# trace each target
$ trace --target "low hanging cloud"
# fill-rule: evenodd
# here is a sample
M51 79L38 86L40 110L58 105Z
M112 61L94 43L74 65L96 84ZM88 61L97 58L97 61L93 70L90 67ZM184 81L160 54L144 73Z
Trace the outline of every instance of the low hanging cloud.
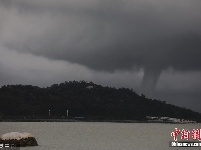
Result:
M26 54L8 50L4 47L0 47L0 86L10 84L25 84L25 85L29 84L42 87L50 86L53 84L57 84L66 81L80 80L84 80L89 82L92 81L98 84L105 86L118 87L116 88L125 87L134 88L136 91L138 88L144 71L141 70L137 72L133 71L134 72L126 71L116 71L112 73L101 71L103 72L97 72L89 69L84 66L78 64L74 64L66 61L56 60L51 60L41 56L35 56L31 54ZM135 81L134 85L129 81Z
M200 57L201 53L201 21L200 17L201 11L200 7L201 5L201 0L180 0L176 1L172 0L123 0L30 0L1 0L0 3L0 34L0 44L8 49L17 51L23 53L29 53L51 59L68 61L72 63L77 63L85 66L93 70L98 71L113 72L119 70L132 70L144 68L144 77L142 83L143 90L149 93L154 89L162 71L170 67L179 71L201 71L201 61Z

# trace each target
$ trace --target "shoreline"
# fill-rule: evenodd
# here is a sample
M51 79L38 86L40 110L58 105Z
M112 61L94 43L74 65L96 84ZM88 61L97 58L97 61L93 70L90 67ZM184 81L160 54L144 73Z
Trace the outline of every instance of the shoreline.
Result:
M110 119L106 120L108 119L99 120L101 119L1 119L0 122L100 122L117 123L161 123L165 124L163 123L172 124L199 124L197 123L191 123L175 122L170 122L166 121L168 122L156 121L148 121L132 120L117 120L113 119L115 120Z

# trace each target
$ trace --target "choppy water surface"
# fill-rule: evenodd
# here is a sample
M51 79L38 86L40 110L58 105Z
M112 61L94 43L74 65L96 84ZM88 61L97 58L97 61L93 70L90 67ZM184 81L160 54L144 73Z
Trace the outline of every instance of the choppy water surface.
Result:
M37 140L40 146L36 147L29 147L21 148L21 150L162 150L189 149L196 150L201 148L177 148L169 147L169 142L174 140L170 135L170 134L174 129L176 127L181 130L182 129L187 129L191 130L194 129L201 128L201 124L169 124L147 123L100 123L68 122L46 122L32 123L0 122L0 135L9 132L29 132L33 134Z

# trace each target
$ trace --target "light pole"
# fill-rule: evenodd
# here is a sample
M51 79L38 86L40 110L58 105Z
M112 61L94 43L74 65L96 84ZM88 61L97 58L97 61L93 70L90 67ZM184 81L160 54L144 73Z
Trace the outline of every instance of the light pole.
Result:
M67 118L69 116L69 112L67 108L67 113L66 111L67 114Z
M49 111L49 117L51 114L49 109Z

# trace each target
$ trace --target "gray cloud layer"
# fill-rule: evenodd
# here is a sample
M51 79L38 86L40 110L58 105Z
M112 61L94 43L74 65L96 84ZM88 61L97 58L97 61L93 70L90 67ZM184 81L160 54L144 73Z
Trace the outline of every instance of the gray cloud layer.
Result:
M89 0L0 0L0 45L10 50L14 50L23 53L28 53L44 57L55 60L62 60L82 65L95 71L113 73L117 71L128 71L144 69L144 77L142 83L143 90L147 93L152 93L162 72L170 67L175 70L184 72L201 70L201 61L200 57L201 53L201 8L201 0L167 0Z
M97 70L101 70L112 71L118 69L130 69L136 66L146 68L161 70L171 66L176 69L183 70L201 70L201 60L199 56L201 47L200 28L201 21L200 17L201 11L199 6L201 2L197 1L182 0L177 2L173 1L154 0L148 1L141 0L139 1L101 0L93 2L90 0L83 2L77 0L73 1L57 0L59 1L47 0L20 0L16 1L12 0L4 0L1 4L1 9L4 8L4 15L5 21L3 27L3 43L11 49L15 49L19 51L30 52L39 55L43 55L50 58L67 60L85 65L90 68Z

